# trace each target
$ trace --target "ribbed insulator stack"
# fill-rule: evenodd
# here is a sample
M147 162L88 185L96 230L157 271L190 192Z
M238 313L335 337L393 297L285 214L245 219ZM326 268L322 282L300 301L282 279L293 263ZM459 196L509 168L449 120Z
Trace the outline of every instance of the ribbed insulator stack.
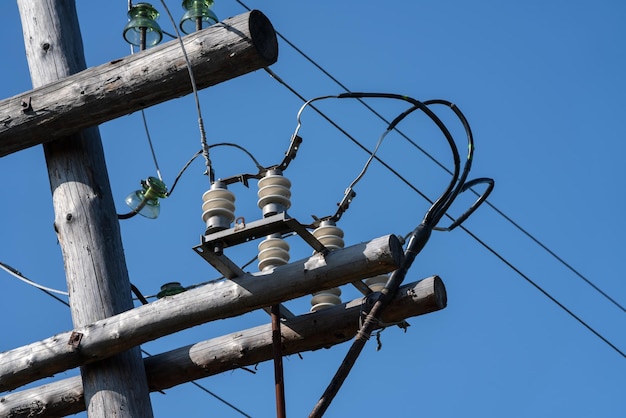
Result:
M291 205L290 200L291 194L290 189L291 183L287 178L283 176L280 170L275 169L273 170L268 170L264 177L258 181L258 206L263 212L263 217L268 217L286 211ZM266 237L258 246L258 268L262 271L268 270L278 266L287 264L290 258L289 251L289 245L286 241L282 239L280 234L273 234Z
M378 292L382 290L385 286L389 278L389 276L385 274L381 275L379 275L365 279L364 281L367 286L373 291L371 292Z
M260 271L265 271L281 265L284 265L288 263L290 258L289 251L289 244L279 236L281 235L279 234L268 235L266 239L259 243L258 248L258 267Z
M283 176L281 170L276 169L272 170L268 170L265 176L258 181L258 206L262 209L264 218L278 213L285 212L291 205L290 199L291 195L290 187L292 183L287 178Z
M325 220L320 223L320 226L313 231L313 235L330 251L343 248L345 244L343 239L344 235L343 231L338 227L337 227L333 221ZM314 293L311 302L312 307L311 312L341 304L341 290L338 288L331 288L329 289Z
M216 232L221 230L228 229L235 218L235 195L227 189L225 184L219 181L215 181L211 186L210 190L204 193L202 197L203 202L202 207L202 219L206 224L206 233Z
M315 312L319 310L327 308L341 304L341 297L340 299L341 291L339 288L335 287L322 291L314 293L311 302L311 312Z

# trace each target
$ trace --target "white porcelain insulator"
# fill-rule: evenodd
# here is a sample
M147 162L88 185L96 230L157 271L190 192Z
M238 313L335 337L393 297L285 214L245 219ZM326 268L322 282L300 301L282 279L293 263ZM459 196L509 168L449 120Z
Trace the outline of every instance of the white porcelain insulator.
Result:
M202 195L203 202L202 207L202 218L206 225L208 230L219 230L228 229L235 218L235 195L224 187L213 187Z
M379 275L365 279L364 281L367 286L374 292L378 292L382 290L385 286L389 278L389 276L384 274L383 275Z
M344 248L345 244L343 239L344 235L342 229L334 225L323 225L317 228L313 231L313 235L327 248L331 251L338 249Z
M311 312L313 312L341 304L341 297L340 299L341 291L339 288L333 288L314 293L311 302Z
M291 205L291 192L290 190L291 184L290 180L280 174L270 173L258 181L258 207L262 209L264 216L268 216L274 214L286 211Z
M260 271L268 270L278 266L287 264L290 258L289 251L289 244L281 238L273 237L269 237L258 244L258 267Z
M345 243L343 238L344 236L343 230L335 225L334 222L326 221L322 221L321 225L312 232L313 236L319 240L328 250L333 251L339 249L344 248ZM311 302L312 307L310 311L314 312L326 308L341 304L341 290L336 287L319 292L314 293Z

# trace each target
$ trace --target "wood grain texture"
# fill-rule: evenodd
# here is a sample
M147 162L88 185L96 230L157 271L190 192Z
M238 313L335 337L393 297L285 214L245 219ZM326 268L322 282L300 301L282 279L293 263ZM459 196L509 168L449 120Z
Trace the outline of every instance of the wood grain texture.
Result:
M0 391L11 390L40 378L82 365L92 363L151 340L210 321L232 317L331 287L339 286L359 279L389 272L396 269L402 261L403 252L397 237L389 235L371 241L334 251L323 257L318 254L296 262L278 267L266 273L246 274L240 278L215 282L138 307L134 309L46 339L26 346L0 353ZM73 331L83 336L79 346L75 348L68 344Z
M77 70L56 78L48 76L33 83L36 88L0 102L0 157L13 152L70 135L84 129L168 100L183 96L192 92L187 65L178 40L173 40L145 51L85 70L84 60L77 54L69 55L62 64L72 65ZM260 11L252 11L228 19L218 24L184 37L184 43L198 89L202 89L268 66L276 62L278 55L278 46L274 30L268 19ZM62 47L40 35L28 40L29 62L36 60L31 72L47 71L52 67L49 56ZM37 23L32 17L32 10L27 9L23 11L29 23ZM22 107L22 102L29 103L30 107ZM63 34L70 29L65 27Z
M159 391L194 380L269 360L273 357L272 350L271 324L261 326L226 335L150 357L144 359L146 370L151 391ZM353 338L356 333L358 321L362 306L362 299L357 299L342 305L303 315L284 321L281 326L282 332L283 356L330 347ZM79 378L71 378L0 397L0 416L15 418L34 416L43 417L54 417L78 413L85 409L82 400L82 386ZM434 276L401 287L382 318L385 323L396 323L411 317L441 310L446 307L446 291L440 277Z
M133 308L127 269L121 242L119 226L110 188L99 131L95 127L60 136L57 140L43 145L52 193L55 218L54 224L64 261L71 313L74 326L82 326ZM22 22L26 53L34 87L47 85L81 71L86 67L75 2L70 0L19 0L18 5ZM95 418L110 416L124 418L153 416L142 358L138 347L129 347L126 351L117 353L101 362L83 366L81 370L86 405L90 417ZM29 353L29 361L37 357L37 353ZM36 113L31 107L22 114Z

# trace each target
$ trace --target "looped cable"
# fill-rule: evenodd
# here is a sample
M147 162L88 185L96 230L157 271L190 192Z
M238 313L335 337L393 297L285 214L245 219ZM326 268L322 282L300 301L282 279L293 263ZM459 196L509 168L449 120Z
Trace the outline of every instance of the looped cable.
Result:
M297 136L302 125L301 116L306 106L312 106L312 102L332 98L341 99L348 98L360 100L364 98L384 98L404 101L409 103L413 106L404 111L393 120L379 139L373 152L370 152L370 156L361 172L345 191L344 196L335 214L324 219L338 220L347 209L352 200L356 195L353 188L362 178L374 158L382 142L388 133L395 129L401 121L416 110L422 111L431 121L435 123L444 136L448 143L453 156L454 164L454 170L452 178L447 188L432 206L430 211L426 214L424 222L433 226L438 222L453 199L455 194L455 186L459 180L460 172L460 158L456 144L451 134L445 125L436 114L429 109L426 102L421 102L408 96L386 93L352 93L316 97L305 102L300 109L297 115L297 125L292 137ZM447 101L430 101L429 104L441 103L451 105ZM470 155L473 148L471 142L471 132L467 132L470 139ZM470 169L467 163L465 176ZM457 112L456 106L452 105L453 109ZM461 120L465 119L459 112ZM444 208L443 212L439 212L440 208Z
M493 179L489 178L477 178L465 183L459 193L459 195L469 189L479 184L487 183L487 188L470 207L470 208L447 227L444 228L440 227L435 227L434 230L441 231L451 231L463 223L468 217L472 215L477 208L486 200L493 190L495 183Z

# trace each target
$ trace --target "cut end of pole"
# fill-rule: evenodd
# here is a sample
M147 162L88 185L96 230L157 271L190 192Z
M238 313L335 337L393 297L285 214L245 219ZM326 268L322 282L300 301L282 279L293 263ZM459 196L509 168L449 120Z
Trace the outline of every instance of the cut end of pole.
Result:
M268 66L275 63L278 58L278 44L275 31L269 19L259 10L251 10L249 17L249 28L252 38L252 42L261 57L266 61Z
M444 309L447 305L447 294L445 286L442 280L439 276L435 276L433 279L434 295L436 299L436 304L440 309Z

